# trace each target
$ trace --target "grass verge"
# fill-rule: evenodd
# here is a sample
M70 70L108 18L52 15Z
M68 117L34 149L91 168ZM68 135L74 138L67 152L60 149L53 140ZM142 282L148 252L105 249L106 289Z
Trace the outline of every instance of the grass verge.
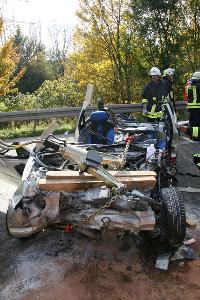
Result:
M48 120L50 121L43 122L45 121L35 121L37 122L32 121L28 123L21 123L17 122L10 124L5 124L3 128L0 128L0 139L9 139L21 137L32 136L38 136L49 126L52 121ZM56 121L59 125L55 132L53 133L57 134L61 134L67 131L70 133L74 131L76 126L76 124L75 120L68 120L70 119L65 120L61 119L63 120L56 120Z

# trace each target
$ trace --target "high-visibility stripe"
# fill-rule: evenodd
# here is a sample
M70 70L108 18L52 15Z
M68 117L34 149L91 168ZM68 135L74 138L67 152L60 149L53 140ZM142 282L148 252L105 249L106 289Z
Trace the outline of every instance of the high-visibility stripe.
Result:
M163 114L162 110L161 112L157 112L151 113L152 112L147 112L147 117L152 118L161 118Z
M200 153L195 153L197 154L193 154L193 157L200 157Z
M197 101L197 97L196 86L192 86L193 90L193 103L197 104L196 103Z
M173 91L170 91L170 97L173 98Z
M197 138L198 138L198 127L192 127L192 137Z
M192 103L188 102L188 108L200 108L200 103Z
M151 112L149 113L154 114L156 109L156 104L153 104L151 110Z
M144 104L148 103L148 100L146 99L142 99L142 104Z
M149 113L147 113L147 117L150 118L158 118L157 114L153 115Z
M152 101L156 101L157 98L155 97L151 98L154 100Z
M190 89L192 92L192 100L190 99L188 99L188 108L200 108L200 100L198 99L197 98L197 93L196 86L191 85L191 87L190 85L187 92L187 94Z

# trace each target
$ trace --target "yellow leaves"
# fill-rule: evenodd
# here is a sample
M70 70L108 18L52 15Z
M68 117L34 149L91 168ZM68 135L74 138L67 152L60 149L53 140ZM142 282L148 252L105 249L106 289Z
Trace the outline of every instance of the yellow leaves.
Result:
M89 83L94 84L95 88L96 97L103 96L108 99L111 99L110 91L114 89L112 87L114 79L113 75L112 64L109 58L105 54L102 48L97 47L93 48L94 44L90 47L84 47L84 50L71 54L71 55L65 68L65 76L70 76L71 80L76 82L79 88L83 88Z
M25 72L25 68L23 68L17 73L19 74L15 74L15 69L18 62L18 57L14 49L13 45L12 40L6 40L8 41L4 42L0 48L0 95L4 95L15 92L16 90L15 86L17 82ZM0 20L0 37L2 36L4 32L3 27L3 21L1 17Z
M80 86L86 86L88 82L95 84L96 97L101 95L110 101L114 100L116 101L121 98L125 101L127 99L132 99L133 92L135 89L134 84L135 74L140 65L140 52L133 40L135 36L134 30L130 27L132 20L130 13L129 1L113 0L90 1L84 0L80 0L81 6L78 15L82 22L76 30L74 35L75 51L70 57L66 65L65 72L65 76L69 76L73 80Z
M65 76L68 77L77 84L79 88L84 89L87 84L90 83L95 85L95 89L96 97L103 96L108 97L108 94L112 93L113 89L114 75L113 77L112 63L109 57L107 52L105 51L104 42L102 38L98 36L95 30L86 31L79 27L77 28L74 36L75 50L70 56L67 61L65 67ZM109 94L109 98L112 97Z

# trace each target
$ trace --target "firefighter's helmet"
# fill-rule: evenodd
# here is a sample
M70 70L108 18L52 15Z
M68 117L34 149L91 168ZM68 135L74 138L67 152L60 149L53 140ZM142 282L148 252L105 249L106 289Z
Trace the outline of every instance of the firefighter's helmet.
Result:
M200 71L195 71L197 72L194 72L191 79L193 80L194 79L199 79L200 81Z
M148 74L151 76L161 76L161 74L160 70L156 67L152 67L149 72Z
M165 69L163 73L163 76L169 76L174 74L175 69L169 68L167 69Z

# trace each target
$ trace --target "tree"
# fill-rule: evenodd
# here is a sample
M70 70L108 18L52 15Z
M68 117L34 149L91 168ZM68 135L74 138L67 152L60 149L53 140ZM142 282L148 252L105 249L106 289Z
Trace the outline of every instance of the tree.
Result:
M158 1L150 0L131 0L133 26L137 35L140 40L140 50L145 57L148 63L148 69L152 66L157 66L162 70L171 67L175 67L175 86L174 84L175 97L177 100L181 100L183 96L183 89L185 82L189 75L191 68L190 50L192 55L193 44L194 40L190 33L191 29L190 25L191 15L189 12L189 2L193 3L193 1L171 0L162 0Z
M51 39L51 49L50 49L48 54L49 58L52 68L54 79L58 79L60 77L64 75L64 68L65 60L67 59L67 55L68 49L70 45L70 38L68 37L67 30L64 28L60 28L57 26L53 25L53 27L48 29L50 30L49 31Z
M18 87L20 92L25 93L32 93L38 89L45 81L45 80L49 80L53 79L53 77L50 63L49 62L46 58L45 54L43 52L39 52L35 57L31 59L29 63L26 66L26 71L25 73L18 82Z
M137 76L141 73L137 71L143 68L143 55L138 53L137 39L134 33L134 29L131 24L129 1L115 0L81 0L78 15L83 25L76 31L78 45L77 50L73 55L74 71L76 81L79 77L79 83L87 77L87 82L92 81L98 84L99 92L102 93L103 85L105 93L105 87L110 88L107 92L110 96L110 98L115 97L115 101L132 101L136 93L138 87L135 83ZM102 82L99 81L101 77Z
M158 65L162 69L168 68L170 66L175 66L177 61L178 56L181 54L181 48L183 44L183 40L181 37L181 31L180 26L182 18L181 0L163 0L159 1L149 0L132 0L132 13L133 25L141 42L140 44L143 51L150 65Z
M184 17L182 25L183 31L182 29L182 34L184 38L184 47L183 52L185 59L185 72L190 73L200 69L200 2L197 0L187 0L182 7L182 14Z
M20 27L18 27L14 36L14 46L19 57L16 73L20 68L25 67L26 71L25 73L18 82L17 86L20 92L25 93L32 93L40 87L45 80L53 79L52 69L50 61L47 59L44 45L40 42L38 42L36 36L32 36L30 39L22 34Z
M17 73L15 71L17 63L19 58L13 46L13 42L12 39L6 40L4 40L4 25L3 20L4 19L0 18L0 36L2 43L1 41L0 52L0 96L5 95L7 94L16 92L16 84L24 73L25 69L24 68L20 68Z
M69 78L73 83L74 81L83 92L82 100L84 99L85 88L89 82L95 86L95 98L104 97L107 101L111 101L113 99L117 99L114 84L114 77L113 72L112 65L99 40L95 38L94 33L88 33L86 39L84 36L84 32L77 30L75 38L75 43L77 48L69 57L66 61L65 68L65 78Z
M22 66L26 66L37 54L42 52L45 53L45 46L39 41L38 41L36 36L34 35L33 35L30 37L23 35L23 34L19 26L17 26L16 32L13 38L13 44L19 56L19 60L18 65L19 69Z

